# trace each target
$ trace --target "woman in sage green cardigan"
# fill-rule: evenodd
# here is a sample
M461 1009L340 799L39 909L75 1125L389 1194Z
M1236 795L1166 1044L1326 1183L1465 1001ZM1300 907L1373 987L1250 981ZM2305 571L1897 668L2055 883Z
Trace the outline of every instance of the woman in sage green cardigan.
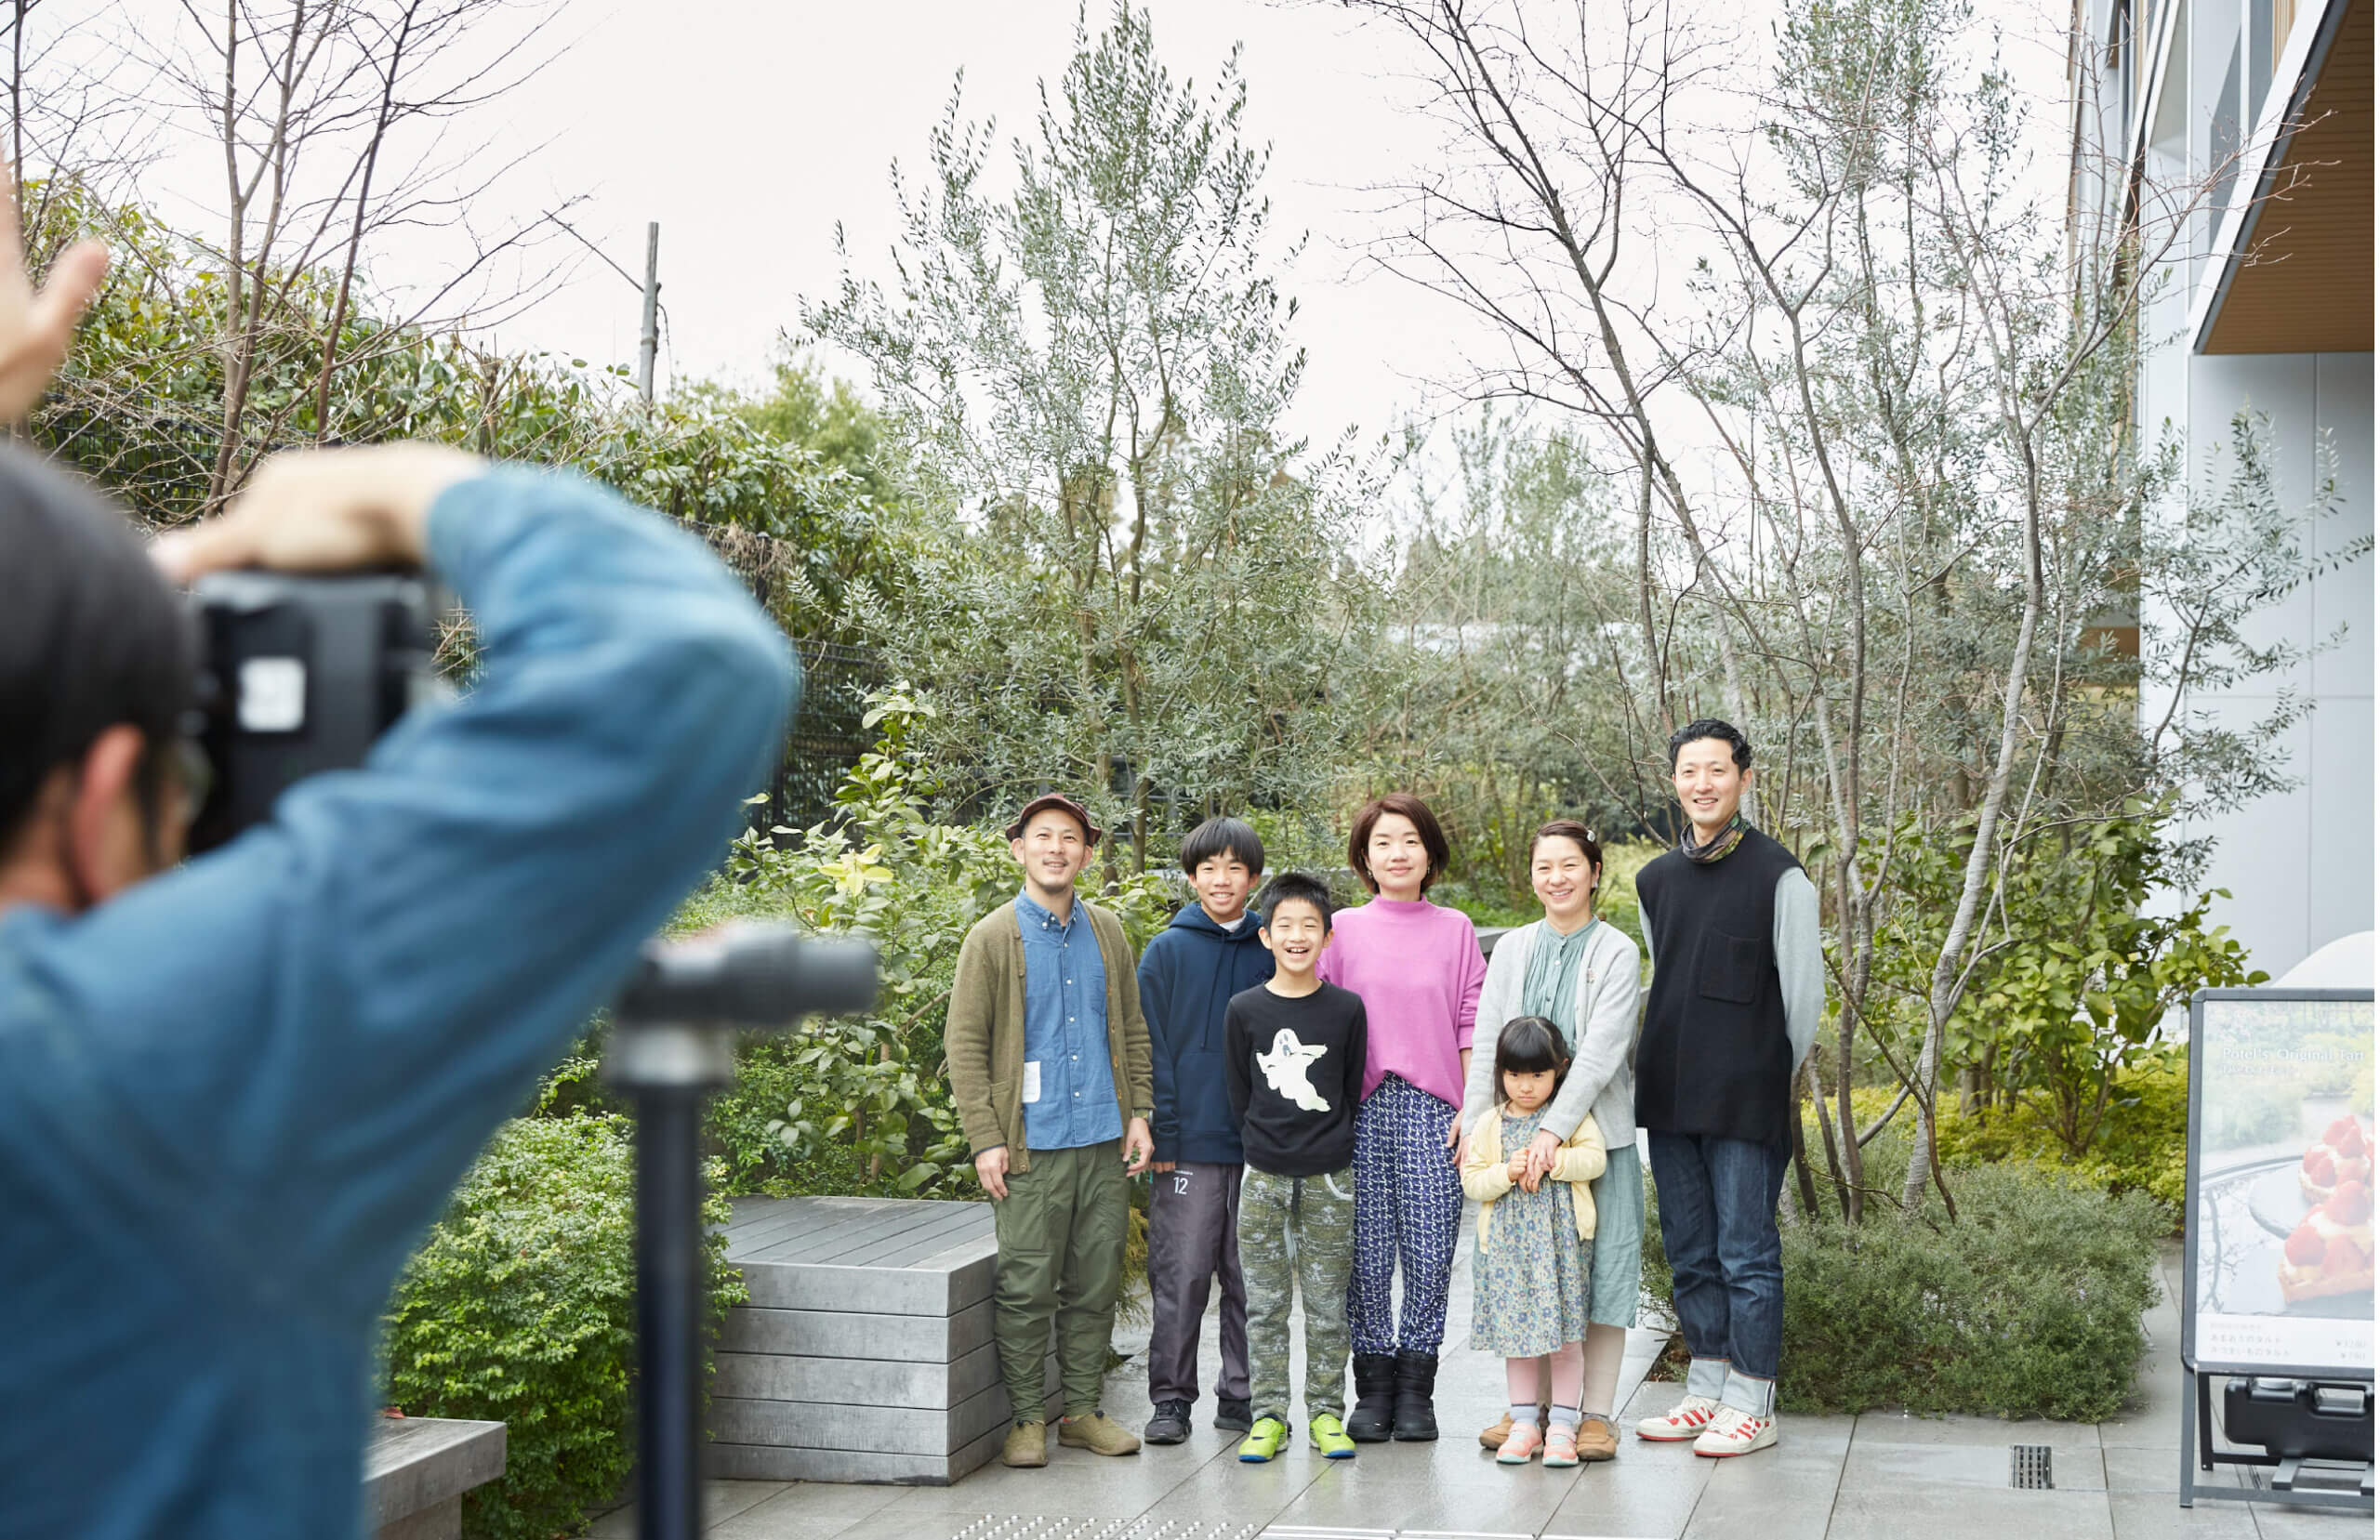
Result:
M1607 1152L1607 1169L1591 1184L1598 1224L1593 1253L1580 1453L1588 1461L1613 1458L1618 1448L1613 1402L1628 1328L1635 1323L1645 1214L1642 1167L1635 1143L1633 1052L1639 1008L1640 953L1633 940L1593 915L1604 867L1600 846L1582 824L1564 819L1540 828L1531 844L1531 881L1547 915L1501 937L1490 957L1475 1020L1490 1034L1516 1016L1543 1015L1560 1027L1572 1056L1571 1067L1544 1118L1537 1145L1558 1148L1588 1116L1593 1117ZM1462 1125L1471 1128L1494 1103L1492 1053L1474 1053L1465 1091ZM1499 1447L1510 1430L1510 1418L1481 1432L1482 1443Z

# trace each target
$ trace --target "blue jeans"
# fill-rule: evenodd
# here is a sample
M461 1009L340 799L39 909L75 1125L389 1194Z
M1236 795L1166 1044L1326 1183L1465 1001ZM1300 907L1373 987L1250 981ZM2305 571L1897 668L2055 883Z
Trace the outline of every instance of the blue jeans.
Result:
M1771 1415L1780 1352L1783 1296L1781 1244L1776 1216L1788 1153L1783 1148L1720 1137L1649 1132L1648 1144L1664 1248L1673 1273L1675 1312L1690 1355L1688 1393L1712 1397L1744 1413Z

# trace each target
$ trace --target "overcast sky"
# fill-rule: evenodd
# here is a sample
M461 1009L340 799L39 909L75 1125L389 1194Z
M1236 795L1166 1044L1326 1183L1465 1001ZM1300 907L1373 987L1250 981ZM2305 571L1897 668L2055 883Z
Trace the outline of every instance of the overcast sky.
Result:
M622 268L641 273L645 221L658 219L668 334L664 375L759 381L781 329L798 325L800 297L830 295L841 276L832 237L839 221L864 272L885 277L895 218L888 166L917 166L962 67L966 115L998 119L1001 139L1032 132L1037 84L1064 71L1078 15L1073 0L894 0L826 6L751 0L567 0L539 43L555 57L470 129L490 161L526 156L475 213L483 229L584 197L570 221ZM1209 84L1234 42L1245 44L1249 138L1273 147L1268 187L1280 242L1306 230L1311 244L1285 285L1302 305L1297 333L1312 362L1294 426L1320 441L1352 423L1377 434L1429 400L1428 383L1460 373L1463 351L1481 340L1456 314L1401 281L1364 268L1356 252L1384 223L1377 187L1428 163L1441 140L1436 125L1413 111L1412 58L1395 37L1334 6L1251 0L1154 0L1157 50L1175 74ZM539 255L564 274L547 297L498 333L505 344L632 364L638 341L640 294L620 273L559 240ZM2054 152L2062 14L2045 0L1983 0L2011 35L2003 54L2043 102ZM196 131L143 185L193 229L219 226L220 154ZM381 261L381 276L399 280L435 243L396 246ZM175 20L170 0L132 0L163 28ZM1767 9L1754 5L1739 20L1754 36L1767 33Z

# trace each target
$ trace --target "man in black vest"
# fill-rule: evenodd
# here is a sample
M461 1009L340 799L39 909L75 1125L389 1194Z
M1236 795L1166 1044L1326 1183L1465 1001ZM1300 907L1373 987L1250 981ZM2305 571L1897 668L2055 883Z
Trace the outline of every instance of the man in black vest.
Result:
M1776 1212L1789 1154L1793 1074L1813 1039L1825 999L1817 892L1793 855L1742 819L1739 808L1751 778L1752 747L1734 725L1706 717L1677 731L1669 744L1673 785L1687 822L1678 848L1650 862L1637 876L1642 925L1655 965L1636 1059L1636 1123L1646 1131L1664 1247L1673 1272L1675 1311L1691 1357L1685 1399L1670 1412L1641 1421L1640 1438L1693 1441L1696 1454L1728 1457L1772 1446L1778 1437L1774 1406L1782 1323L1783 1281Z

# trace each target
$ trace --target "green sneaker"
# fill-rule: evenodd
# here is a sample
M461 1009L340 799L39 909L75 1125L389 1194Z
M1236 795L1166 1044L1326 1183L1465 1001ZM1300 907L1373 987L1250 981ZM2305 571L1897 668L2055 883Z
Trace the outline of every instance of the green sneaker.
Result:
M1353 1458L1356 1453L1355 1444L1345 1433L1340 1417L1323 1413L1312 1418L1309 1427L1309 1441L1326 1458L1334 1460Z
M1238 1447L1238 1460L1248 1463L1263 1463L1271 1461L1277 1454L1289 1430L1280 1418L1268 1415L1256 1421L1251 1430Z

